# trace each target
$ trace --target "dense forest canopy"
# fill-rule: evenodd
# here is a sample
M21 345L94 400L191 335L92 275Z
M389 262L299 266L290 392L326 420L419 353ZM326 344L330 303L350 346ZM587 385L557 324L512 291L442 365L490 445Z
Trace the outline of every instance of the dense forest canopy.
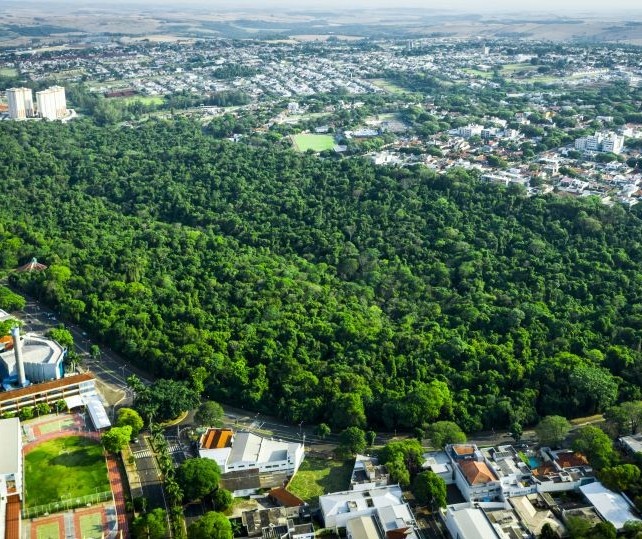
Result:
M276 148L257 148L212 139L195 122L150 121L137 128L98 127L84 120L64 125L41 122L3 122L0 126L0 177L4 188L0 221L0 267L10 270L34 256L49 265L46 273L12 274L11 282L48 302L145 369L175 380L204 376L206 393L212 398L272 412L292 421L329 422L335 429L368 424L408 429L437 419L454 420L465 430L531 423L547 413L571 416L600 411L618 400L641 399L642 227L639 210L603 206L595 198L526 197L519 188L502 188L480 182L474 173L455 168L440 177L428 169L376 167L361 159L325 160Z

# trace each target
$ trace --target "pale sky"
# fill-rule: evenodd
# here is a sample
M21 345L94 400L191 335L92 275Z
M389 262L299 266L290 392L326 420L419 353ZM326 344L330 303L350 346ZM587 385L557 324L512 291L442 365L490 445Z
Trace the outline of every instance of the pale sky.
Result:
M418 8L428 10L461 10L482 13L490 11L523 12L550 12L551 15L578 12L584 13L591 12L607 13L611 11L642 11L642 2L637 0L543 0L368 0L49 0L50 6L59 3L67 5L77 5L99 7L103 6L126 5L130 7L143 6L163 6L180 8L189 5L199 5L207 9L217 9L229 11L252 9L263 11L289 9L298 11L331 9L404 8ZM21 0L25 3L42 3L42 0Z

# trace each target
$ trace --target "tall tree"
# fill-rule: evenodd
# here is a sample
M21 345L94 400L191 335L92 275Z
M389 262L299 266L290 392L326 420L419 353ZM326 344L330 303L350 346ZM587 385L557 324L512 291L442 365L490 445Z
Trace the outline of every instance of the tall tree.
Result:
M119 408L117 416L116 426L122 427L127 425L131 427L131 438L135 439L143 428L144 424L143 420L139 414L134 410L130 408Z
M535 431L539 440L542 445L557 446L564 440L570 431L571 425L566 418L559 416L547 416L541 420L535 428Z
M638 466L631 464L623 464L610 467L605 467L599 472L598 476L601 482L608 488L615 491L622 491L626 490L632 485L636 484L640 479L641 472Z
M202 426L216 427L221 426L224 413L223 409L220 404L213 401L205 401L200 404L194 416L195 423Z
M367 445L365 432L359 428L354 426L348 428L341 432L340 437L340 447L350 454L362 453L366 449Z
M466 441L466 436L465 434L456 423L449 421L439 421L428 426L426 433L426 437L430 440L431 446L435 448L443 448L445 445L455 443L462 443Z
M232 527L229 519L222 514L217 512L209 511L205 515L189 526L188 531L188 539L233 539Z
M642 401L633 401L631 402L625 402L609 408L604 415L608 423L614 428L616 435L632 435L637 433L642 423Z
M189 459L182 463L176 471L176 478L179 485L183 492L185 501L194 501L200 499L212 493L218 486L220 478L220 469L216 462L210 459L204 458Z
M7 311L19 311L24 309L26 305L26 300L21 296L13 292L8 288L4 286L0 286L0 309Z
M418 473L413 482L412 490L418 502L425 505L429 504L440 508L446 506L446 484L444 480L432 471Z
M102 434L101 439L102 445L108 452L115 453L119 452L128 445L132 434L132 428L128 425L124 425L126 426L114 427Z
M167 524L167 515L165 510L157 508L149 512L135 518L132 524L132 530L134 539L165 539L168 531Z
M612 441L606 433L601 429L591 425L581 428L573 441L573 449L586 455L591 465L595 468L599 470L608 466L612 463L616 456Z

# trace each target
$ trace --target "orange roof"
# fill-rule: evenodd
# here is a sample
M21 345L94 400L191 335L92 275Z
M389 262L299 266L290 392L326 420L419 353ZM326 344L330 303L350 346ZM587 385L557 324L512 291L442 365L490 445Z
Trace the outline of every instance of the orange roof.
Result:
M297 507L305 505L305 502L300 498L289 491L285 488L281 487L270 489L269 496L279 503L282 507Z
M538 476L542 476L552 474L558 471L552 463L544 463L532 470L533 475Z
M461 445L457 444L459 445L452 445L454 453L459 456L466 455L470 455L474 454L474 450L475 450L473 445Z
M404 527L400 528L386 531L386 539L407 539L405 538L413 532L412 528L408 527Z
M21 503L18 495L12 495L7 497L6 513L5 518L5 539L20 539L20 519Z
M231 447L232 443L233 431L230 429L223 429L209 428L203 436L201 446L202 449L217 449Z
M87 372L85 373L69 376L59 379L36 384L23 388L8 391L0 392L0 402L7 401L22 397L41 394L56 389L77 385L82 382L90 381L95 379L92 373Z
M475 485L484 484L496 480L492 472L484 462L479 462L470 460L460 463L460 466L464 474L470 485Z
M557 455L557 461L559 465L563 468L568 468L586 466L590 465L587 459L583 454L577 452L562 453Z
M0 337L0 344L4 344L4 351L7 351L13 349L13 339L11 336L7 335L7 336Z

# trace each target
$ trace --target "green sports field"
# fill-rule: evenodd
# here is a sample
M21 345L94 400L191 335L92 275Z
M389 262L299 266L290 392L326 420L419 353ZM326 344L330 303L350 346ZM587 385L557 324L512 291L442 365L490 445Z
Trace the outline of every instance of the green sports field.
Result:
M370 79L369 83L370 81L374 85L392 94L401 94L407 92L404 88L397 85L395 83L385 79Z
M60 527L58 522L52 522L45 525L38 526L37 531L37 539L60 539L61 535Z
M103 536L103 528L102 513L93 513L88 515L83 515L79 517L81 532L83 538L97 538Z
M335 143L333 137L329 135L315 134L300 134L296 135L292 135L291 138L295 149L300 152L304 152L308 150L312 150L316 152L333 149Z
M77 436L71 436L54 439L43 443L26 454L25 460L26 507L31 507L73 498L110 490L107 470L102 448L98 442Z
M144 105L162 105L165 101L162 96L130 96L132 97L114 98L128 104L136 102L139 102Z
M17 69L8 67L1 67L0 70L0 76L9 77L15 77L19 76L19 73Z

